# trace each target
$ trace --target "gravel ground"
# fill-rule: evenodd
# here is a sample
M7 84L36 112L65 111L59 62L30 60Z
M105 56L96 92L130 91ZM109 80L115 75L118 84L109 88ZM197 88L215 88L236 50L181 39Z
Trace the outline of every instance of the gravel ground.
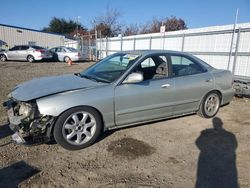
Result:
M91 147L78 151L68 151L55 144L48 145L42 144L30 147L11 143L10 135L12 134L7 125L5 111L1 105L0 110L0 187L100 187L196 187L212 187L227 188L240 186L241 188L250 187L250 105L249 99L234 99L231 104L221 108L216 118L212 119L203 119L196 115L187 116L114 131L107 132ZM72 66L68 66L63 63L36 63L30 64L23 62L8 62L0 64L0 103L4 101L7 95L16 84L36 77L78 72L93 64L88 62L82 63L77 63Z

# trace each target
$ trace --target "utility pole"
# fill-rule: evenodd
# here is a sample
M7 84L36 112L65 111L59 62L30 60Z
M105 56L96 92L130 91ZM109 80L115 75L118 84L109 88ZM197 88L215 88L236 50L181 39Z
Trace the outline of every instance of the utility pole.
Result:
M77 32L76 35L78 39L78 34L79 26L79 22L80 16L77 16L77 26L76 30L77 28Z
M236 27L238 16L239 9L237 8L235 19L233 30L231 42L230 46L230 50L228 64L227 69L228 71L230 67L230 63L233 50L232 51L233 46L234 38Z
M98 58L97 55L98 57L97 47L97 29L95 20L93 20L92 23L94 24L94 28L95 34L94 33L95 37L95 59L97 62Z

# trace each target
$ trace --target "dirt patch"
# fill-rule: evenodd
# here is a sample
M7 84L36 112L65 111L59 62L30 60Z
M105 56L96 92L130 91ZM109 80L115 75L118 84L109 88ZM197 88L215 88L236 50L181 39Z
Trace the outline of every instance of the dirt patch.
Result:
M132 138L124 138L114 141L111 142L107 150L113 154L115 156L121 156L131 160L135 159L139 157L148 156L154 153L155 152L155 148L152 147L146 143L142 141Z

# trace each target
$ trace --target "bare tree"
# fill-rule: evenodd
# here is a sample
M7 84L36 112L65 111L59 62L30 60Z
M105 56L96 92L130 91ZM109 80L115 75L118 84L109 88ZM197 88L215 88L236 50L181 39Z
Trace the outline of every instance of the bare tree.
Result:
M124 36L129 36L139 34L139 28L137 24L132 24L130 25L125 27L125 29L123 33Z
M116 9L113 9L108 6L107 6L105 14L99 16L95 18L94 17L93 23L94 23L97 30L100 31L101 31L101 37L112 37L117 35L121 33L122 27L118 20L121 15Z
M184 20L180 18L175 18L177 17L173 16L169 18L161 19L153 18L153 20L142 26L142 28L140 32L141 34L152 33L156 33L160 31L161 24L166 26L166 31L173 31L187 29L187 28L186 24Z

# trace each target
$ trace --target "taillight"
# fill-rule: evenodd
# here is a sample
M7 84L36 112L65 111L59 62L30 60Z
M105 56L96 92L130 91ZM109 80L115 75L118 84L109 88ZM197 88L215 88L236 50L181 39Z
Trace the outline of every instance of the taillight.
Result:
M44 53L46 51L44 50L34 50L37 52Z

